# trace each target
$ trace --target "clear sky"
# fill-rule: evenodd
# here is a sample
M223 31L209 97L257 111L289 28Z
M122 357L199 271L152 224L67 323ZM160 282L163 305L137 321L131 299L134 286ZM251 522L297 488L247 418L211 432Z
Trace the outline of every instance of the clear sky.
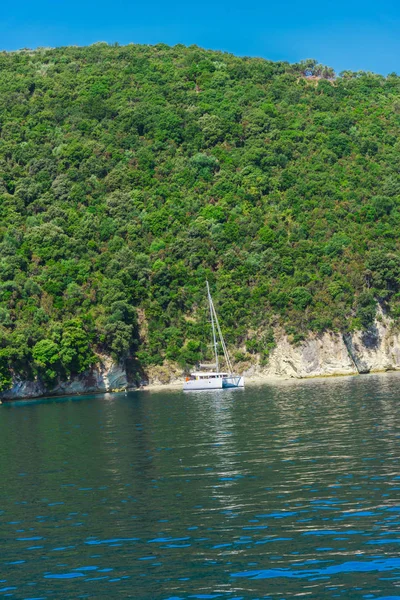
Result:
M7 50L43 46L86 45L99 41L126 43L139 43L196 44L203 47L228 51L238 55L259 56L273 60L285 60L293 62L306 58L315 58L339 72L344 69L373 71L385 74L394 71L400 73L400 0L394 0L263 0L140 0L3 0L0 13L0 48Z

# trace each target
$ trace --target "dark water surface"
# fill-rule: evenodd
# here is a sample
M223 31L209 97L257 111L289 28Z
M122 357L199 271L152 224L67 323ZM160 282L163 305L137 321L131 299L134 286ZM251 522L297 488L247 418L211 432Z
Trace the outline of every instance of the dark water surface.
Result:
M119 394L44 402L18 403L0 406L0 597L19 599L131 598L144 599L289 599L293 598L400 599L400 378L398 374L276 384L239 390L185 394L178 391Z

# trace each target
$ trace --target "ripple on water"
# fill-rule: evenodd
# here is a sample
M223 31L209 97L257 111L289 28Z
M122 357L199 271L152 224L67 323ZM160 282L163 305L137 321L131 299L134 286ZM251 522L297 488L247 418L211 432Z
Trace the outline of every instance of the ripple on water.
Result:
M295 599L301 594L313 600L340 598L383 600L400 599L399 525L400 513L399 490L400 424L399 405L400 375L300 382L248 388L241 393L227 392L186 395L175 391L98 396L91 399L18 405L13 411L2 405L0 424L0 482L1 596L28 600L30 586L37 585L37 599L134 597L143 600L177 600L219 598L226 600Z

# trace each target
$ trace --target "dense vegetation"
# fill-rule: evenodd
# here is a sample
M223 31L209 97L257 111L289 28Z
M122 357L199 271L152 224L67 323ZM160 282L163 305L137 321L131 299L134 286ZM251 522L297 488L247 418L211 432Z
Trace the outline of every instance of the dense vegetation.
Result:
M236 360L259 351L265 358L273 343L273 327L280 326L296 341L308 331L363 329L371 325L378 301L396 319L400 314L400 77L346 72L339 77L312 61L292 65L187 47L95 45L0 54L0 388L9 386L12 370L29 377L37 375L49 381L85 370L101 352L120 358L135 355L143 367L169 360L193 364L208 337L204 279L210 281L229 344L237 348Z

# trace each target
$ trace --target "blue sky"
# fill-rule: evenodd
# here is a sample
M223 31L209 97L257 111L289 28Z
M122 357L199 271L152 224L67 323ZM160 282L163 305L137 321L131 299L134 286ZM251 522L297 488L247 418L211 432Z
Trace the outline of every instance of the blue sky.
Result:
M40 46L85 45L100 41L127 43L139 43L196 44L203 47L228 51L238 55L259 56L273 60L286 60L293 62L306 58L315 58L337 70L369 70L386 74L393 71L400 73L400 2L391 0L347 0L303 0L284 0L273 2L269 0L204 0L200 2L177 0L123 0L29 0L3 1L0 13L0 49L12 50L26 47L33 48Z

